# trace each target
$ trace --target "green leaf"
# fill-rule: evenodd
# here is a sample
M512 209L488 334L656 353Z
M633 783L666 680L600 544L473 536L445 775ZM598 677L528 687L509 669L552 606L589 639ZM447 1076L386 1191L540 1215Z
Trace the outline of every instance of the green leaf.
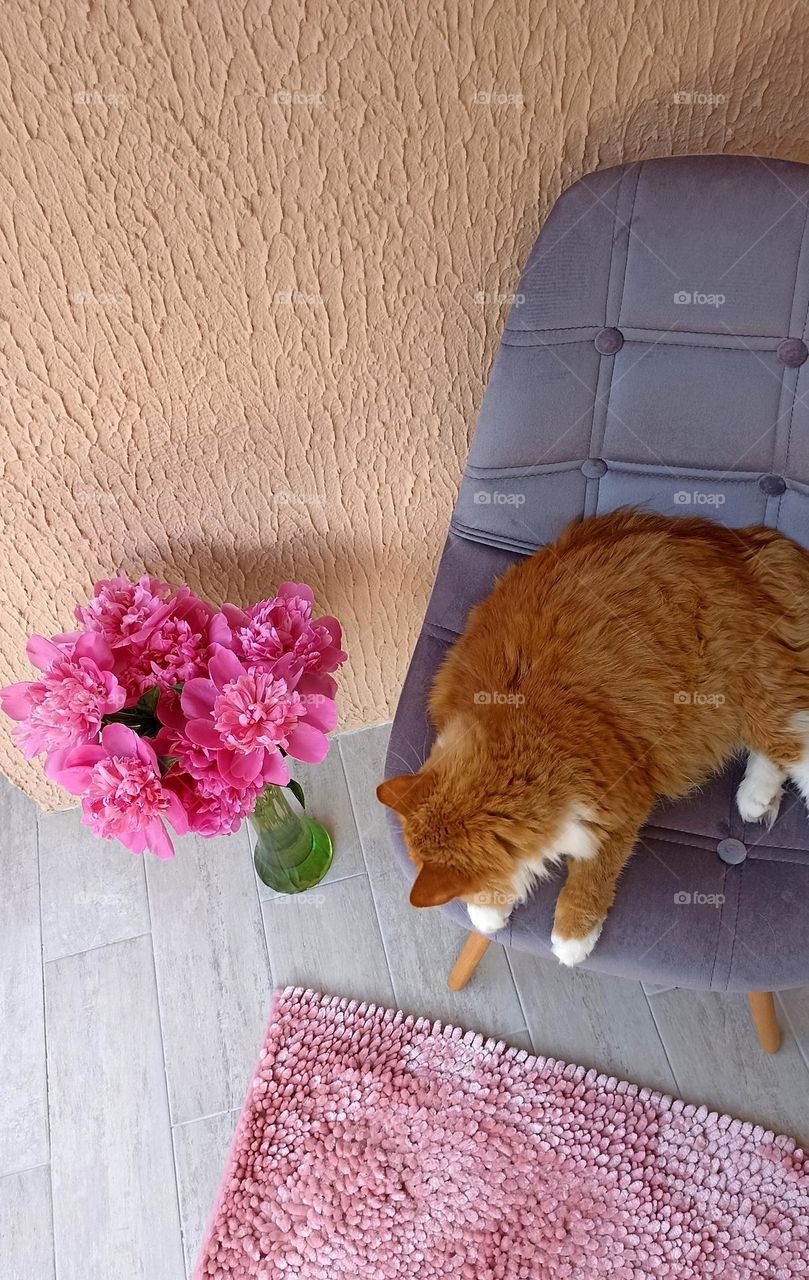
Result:
M120 723L131 729L141 737L150 738L156 736L162 726L155 713L160 693L159 686L154 686L145 692L134 706L125 707L115 713L107 715L102 718L102 727L112 723Z
M292 778L286 786L293 794L304 809L305 807L305 798L303 789L299 783Z
M160 692L159 686L154 686L146 691L141 697L137 704L137 710L144 712L151 716L155 713Z

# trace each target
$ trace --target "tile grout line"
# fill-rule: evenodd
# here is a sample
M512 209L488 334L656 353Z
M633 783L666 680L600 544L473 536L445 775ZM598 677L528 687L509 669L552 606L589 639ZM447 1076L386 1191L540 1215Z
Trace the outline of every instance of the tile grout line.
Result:
M175 1177L175 1185L177 1189L178 1214L180 1229L180 1240L182 1255L183 1272L186 1280L190 1280L188 1260L188 1255L186 1249L186 1239L184 1226L179 1206L179 1189L177 1169L177 1150L175 1140L174 1126L170 1124L170 1137L172 1156L172 1161Z
M134 935L117 938L112 938L92 946L46 959L43 963L43 967L61 963L65 961L89 954L106 947L115 946L128 942L151 936L151 931L147 930Z
M48 1154L48 1186L51 1214L51 1255L53 1267L54 1280L58 1275L53 1183L53 1165L54 1157L50 1108L51 1104L50 1069L48 1047L48 1029L47 1024L44 942L43 923L40 814L37 810L35 827L40 944L42 1005L44 1053L45 1114L47 1134Z
M147 864L144 859L141 863L146 896L147 910L150 928L147 934L139 935L150 939L149 951L152 961L158 1027L164 1067L163 1079L167 1114L169 1125L169 1135L172 1157L172 1166L174 1174L174 1201L180 1246L182 1253L184 1269L187 1277L186 1255L183 1222L180 1207L180 1200L176 1153L173 1133L171 1100L169 1086L167 1057L162 1019L162 1004L154 944L151 898L147 870Z
M527 1032L536 1055L536 1048L533 1037L533 1033L530 1026L517 981L511 963L509 949L503 946L508 971L510 975L520 1009L523 1015Z
M233 1113L234 1111L238 1112L241 1110L238 1107L234 1108L226 1108L215 1112L200 1116L191 1117L186 1120L176 1122L171 1125L172 1130L178 1129L193 1124L198 1123Z
M374 884L366 854L365 841L358 820L352 784L341 744L338 743L340 758L353 819L359 842L366 876L368 880L373 908L395 1004L397 1008L401 1007L401 1003L393 973L381 921L379 909L374 890Z
M39 817L37 813L35 829L37 872L37 890L40 939L42 1014L43 1035L45 1055L45 1110L49 1163L52 1161L52 1155L50 1115L50 1091L48 1075L48 1044L45 985L45 964L43 928L42 897L41 852Z
M674 1066L670 1059L665 1040L662 1034L661 1028L654 1010L652 997L647 994L642 982L638 982L649 1010L658 1038L661 1047L676 1087L678 1097L684 1098L684 1092L676 1073Z
M363 871L353 872L344 875L327 878L325 878L313 887L326 889L331 885L344 882L348 880L362 876L367 876L367 870ZM300 896L297 894L286 894L275 892L271 897L262 897L259 890L259 901L262 908L266 905L271 905L277 901Z
M275 989L275 979L270 955L266 924L263 908L263 902L259 887L260 881L255 866L249 827L245 818L242 829L245 833L246 856L249 860L253 879L259 916L259 922L264 943L264 952L267 962L270 985L270 1000Z
M0 1173L0 1182L6 1179L14 1177L19 1177L29 1173L34 1172L40 1169L50 1168L50 1160L33 1165L18 1169L13 1169Z

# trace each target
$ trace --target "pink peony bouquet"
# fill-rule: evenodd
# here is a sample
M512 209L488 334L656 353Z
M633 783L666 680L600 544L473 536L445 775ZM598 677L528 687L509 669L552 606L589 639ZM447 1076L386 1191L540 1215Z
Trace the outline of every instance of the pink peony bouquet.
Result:
M37 680L16 683L0 691L4 711L18 723L14 733L27 758L43 754L46 775L82 799L83 821L100 837L118 840L136 854L147 850L162 858L174 856L169 830L208 837L236 831L267 785L292 786L285 756L308 762L321 762L328 750L327 734L337 724L334 671L345 661L339 623L332 617L313 618L313 591L304 584L283 583L274 597L243 610L227 604L217 611L184 586L177 588L145 576L134 583L121 573L117 579L97 582L91 601L75 610L80 629L50 639L32 636L26 652L41 674Z

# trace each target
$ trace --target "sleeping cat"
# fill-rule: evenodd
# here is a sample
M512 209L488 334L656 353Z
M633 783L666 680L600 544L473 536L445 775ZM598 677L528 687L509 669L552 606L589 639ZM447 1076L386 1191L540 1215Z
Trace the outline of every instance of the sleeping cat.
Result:
M418 871L409 900L418 907L462 899L478 932L495 932L553 862L567 858L566 881L558 896L552 939L554 953L564 964L577 964L592 951L614 898L618 877L657 798L683 796L744 748L750 756L735 800L744 821L775 820L785 779L790 778L809 803L809 554L779 533L758 526L733 531L699 518L670 518L624 509L572 524L556 542L506 571L489 597L471 611L465 632L445 658L430 694L430 714L439 735L420 772L381 783L377 797L402 815L406 844Z

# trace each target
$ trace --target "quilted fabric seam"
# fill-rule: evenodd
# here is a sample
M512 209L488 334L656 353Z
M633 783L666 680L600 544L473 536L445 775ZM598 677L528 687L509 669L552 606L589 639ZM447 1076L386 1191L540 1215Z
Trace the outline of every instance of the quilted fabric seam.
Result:
M693 472L696 479L722 478L727 484L756 484L762 472L748 473L743 478L731 478L726 471L708 468L688 467L682 464L661 464L660 471L655 471L621 460L610 460L601 454L601 460L605 461L609 470L619 471L625 475L654 477L664 472ZM507 472L508 477L516 479L556 474L578 470L587 459L573 459L570 463L538 464L517 470L509 468L468 468L466 473L477 479L502 479ZM678 474L676 478L687 479L691 476Z
M751 346L743 340L749 335L698 333L694 331L687 331L689 335L715 338L738 338L740 345L723 345L717 342L708 344L696 342L678 341L674 338L668 343L664 337L656 339L652 346L673 346L684 349L707 351L756 354L774 352L777 348L778 343L776 339L768 339L761 335L756 335L762 342L777 343L758 349ZM509 343L504 335L500 344L514 348L554 347L561 345L590 345L590 339L565 340L559 343ZM644 343L645 339L629 337L622 333L625 346ZM648 329L649 334L660 333L666 334L666 330ZM684 331L669 330L668 332L680 334Z
M465 474L477 479L493 478L502 479L506 472L510 478L518 479L523 478L529 478L533 475L558 474L574 470L580 470L582 463L586 460L577 458L562 463L536 464L520 468L497 467L493 468L471 466L467 466Z
M693 470L700 474L705 474L706 478L710 477L712 473L710 469L685 468L680 464L673 464L669 465L664 463L659 470L637 469L633 466L626 474L646 476L654 478L665 472L676 468L682 470ZM751 474L748 478L735 479L722 472L716 474L723 476L723 482L729 484L753 484L758 483ZM616 461L613 465L618 470L624 464Z
M556 332L577 331L593 329L600 327L594 323L585 324L566 326L548 326L544 328L524 328L506 325L503 333L511 332L514 333L535 333Z
M733 964L735 953L739 912L739 907L741 896L741 883L744 873L743 866L739 878L735 885L735 898L733 914L733 923L731 927L732 938L731 947L724 984L724 990L728 991L731 976L733 972ZM711 988L713 988L713 981L720 948L717 946L711 974ZM723 879L723 891L727 888L728 881L727 867ZM720 914L720 927L724 923ZM724 914L724 908L721 913Z
M637 195L644 166L642 162L638 166L629 217L627 225L627 240L620 300L618 310L617 324L620 329L628 270L628 264L632 234L632 225L634 218Z
M451 628L447 627L442 624L430 621L425 621L421 631L425 631L438 641L446 641L448 636L453 638L447 642L452 643L459 638L462 633Z
M504 536L494 535L495 540L490 540L483 535L485 531L481 531L472 526L465 526L453 519L450 525L450 531L462 540L475 544L487 546L491 550L513 550L518 553L532 554L538 547Z
M644 838L661 843L670 844L680 848L681 841L670 840L666 836L677 835L687 842L692 839L708 841L715 844L715 837L671 827L660 827L652 825L643 827L642 832ZM690 846L702 852L710 852L710 849L704 849L697 845Z
M794 420L795 405L798 398L797 390L798 373L796 369L795 378L795 384L792 390L792 399L784 465L785 470L789 464ZM809 206L807 206L804 222L800 248L796 262L796 271L793 289L793 306L798 285L798 272L802 258L803 245L809 220ZM807 323L809 323L809 302L808 300L802 333L806 332ZM779 500L778 519L780 519L780 511L783 494ZM787 376L785 368L783 377Z
M591 345L591 339L587 338L565 339L558 342L536 343L529 344L519 343L509 343L504 336L501 340L501 345L503 345L514 348L528 347L532 348L541 347L549 349L565 345ZM595 326L586 326L592 328Z

